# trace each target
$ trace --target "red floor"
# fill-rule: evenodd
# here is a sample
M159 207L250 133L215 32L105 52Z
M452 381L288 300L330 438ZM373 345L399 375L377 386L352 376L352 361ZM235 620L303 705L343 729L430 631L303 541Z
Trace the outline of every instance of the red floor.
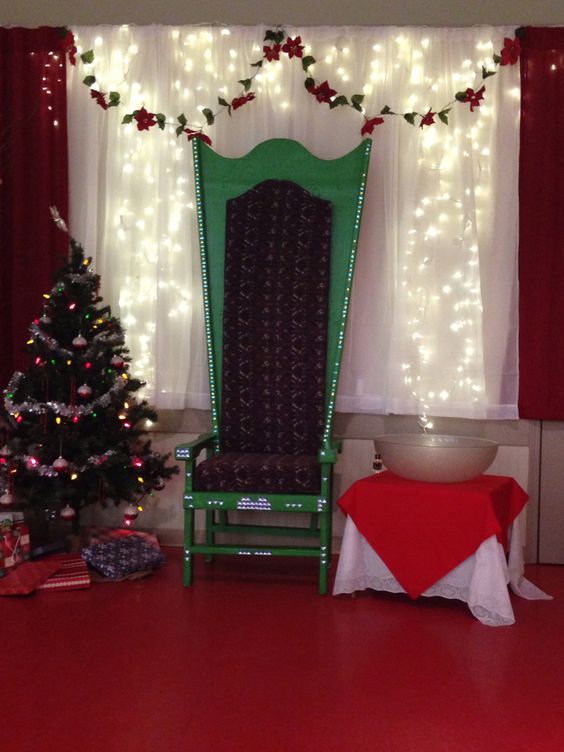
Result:
M195 586L185 590L181 585L181 550L167 549L168 565L145 581L95 584L89 590L0 599L2 749L17 752L98 752L102 750L148 752L468 752L561 752L564 748L564 567L529 567L527 576L556 598L552 601L526 601L512 596L517 622L512 627L492 628L481 625L462 603L369 593L353 597L318 596L314 562L305 560L219 558L212 566L197 560Z

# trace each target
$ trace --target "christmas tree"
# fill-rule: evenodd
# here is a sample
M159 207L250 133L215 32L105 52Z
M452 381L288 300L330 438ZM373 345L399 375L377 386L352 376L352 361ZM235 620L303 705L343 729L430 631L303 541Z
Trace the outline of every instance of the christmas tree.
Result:
M46 294L42 315L31 323L27 345L28 365L26 372L15 372L4 392L5 417L12 427L10 438L0 450L0 505L31 508L51 519L60 514L63 519L72 521L77 529L79 511L87 505L126 502L125 521L129 522L136 517L144 497L163 487L166 481L179 468L167 465L168 456L152 451L146 428L158 417L146 401L135 396L145 383L129 374L129 356L122 327L98 294L100 277L91 270L91 258L86 257L80 244L71 238L69 259L57 274L52 289ZM55 215L56 222L66 230L63 222Z

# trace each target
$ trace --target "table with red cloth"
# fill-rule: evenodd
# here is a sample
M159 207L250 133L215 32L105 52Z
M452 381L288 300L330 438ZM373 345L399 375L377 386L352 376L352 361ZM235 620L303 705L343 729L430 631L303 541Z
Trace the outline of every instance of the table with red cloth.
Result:
M408 480L386 471L356 481L337 502L347 517L333 593L338 594L368 588L407 593L412 599L424 594L463 599L477 618L489 625L510 624L514 621L507 585L520 595L529 598L550 598L524 578L523 541L524 512L528 496L513 478L493 475L482 475L474 479L458 483L433 483Z

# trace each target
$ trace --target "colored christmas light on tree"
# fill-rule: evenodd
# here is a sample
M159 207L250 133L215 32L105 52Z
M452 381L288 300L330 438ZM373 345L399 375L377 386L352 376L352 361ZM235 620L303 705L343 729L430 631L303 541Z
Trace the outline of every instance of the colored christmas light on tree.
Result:
M10 438L0 450L0 505L33 508L52 516L56 514L78 526L80 510L93 503L126 503L127 521L131 521L143 498L163 488L165 483L178 469L167 464L169 457L153 451L145 427L158 419L156 413L137 393L145 383L129 374L129 356L120 322L98 294L100 278L91 270L91 258L86 257L80 244L71 238L69 260L57 274L51 291L45 294L42 314L30 324L27 345L28 367L25 372L15 371L4 393L4 417L12 429ZM54 214L58 226L66 231L64 223Z

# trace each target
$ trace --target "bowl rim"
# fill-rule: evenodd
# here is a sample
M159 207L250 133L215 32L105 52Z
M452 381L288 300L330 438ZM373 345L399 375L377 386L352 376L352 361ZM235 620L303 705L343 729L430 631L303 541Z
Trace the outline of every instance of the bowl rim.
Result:
M405 432L407 433L382 434L373 438L374 443L379 442L393 446L411 446L426 449L459 449L467 450L499 447L499 443L493 440L480 437L460 435L456 434L442 434L422 433L418 434ZM468 441L468 445L463 443L459 444L446 442L433 444L432 442L426 443L422 440L427 437L441 439L456 439Z

